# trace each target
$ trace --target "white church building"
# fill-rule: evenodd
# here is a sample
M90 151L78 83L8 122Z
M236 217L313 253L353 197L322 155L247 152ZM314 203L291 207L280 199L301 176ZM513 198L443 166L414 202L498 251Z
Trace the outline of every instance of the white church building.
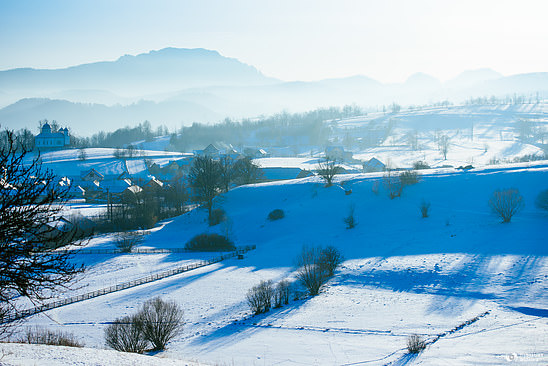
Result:
M42 149L60 149L66 147L70 145L70 138L68 128L62 128L57 132L52 132L51 126L46 122L41 129L41 133L35 137L35 148Z

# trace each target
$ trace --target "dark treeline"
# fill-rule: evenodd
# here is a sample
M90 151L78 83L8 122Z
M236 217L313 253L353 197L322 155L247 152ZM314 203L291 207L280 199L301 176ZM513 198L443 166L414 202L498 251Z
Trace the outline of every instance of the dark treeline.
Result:
M291 114L284 112L268 117L264 117L252 120L246 119L235 121L227 118L223 122L212 125L207 125L196 123L188 127L182 127L178 135L172 134L170 142L172 147L177 150L188 151L204 147L213 142L223 142L238 147L255 144L262 146L280 146L298 143L315 145L324 143L329 135L329 125L324 122L326 121L365 114L363 110L356 106L346 106L342 108L334 107L318 109L308 112Z
M118 129L113 132L107 132L101 131L89 137L81 137L71 136L71 142L74 147L110 147L112 148L125 146L137 141L145 140L146 141L152 141L153 138L157 136L168 135L168 128L162 125L155 130L153 130L149 121L145 121L132 128L128 126Z

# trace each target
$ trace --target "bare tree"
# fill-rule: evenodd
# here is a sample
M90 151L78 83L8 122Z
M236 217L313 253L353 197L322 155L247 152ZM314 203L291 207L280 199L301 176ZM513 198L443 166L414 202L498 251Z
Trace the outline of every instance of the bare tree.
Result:
M233 182L236 175L236 172L234 168L234 160L230 156L226 155L221 157L219 161L220 183L221 188L224 192L228 192L231 183Z
M512 217L522 209L524 205L523 198L518 189L510 188L511 189L499 190L495 190L493 194L488 203L492 210L499 216L500 216L504 223L509 223Z
M240 184L251 184L256 182L262 176L262 172L259 166L249 157L245 157L238 160L234 165L235 176L234 180Z
M439 137L438 144L438 149L443 156L444 156L444 160L446 160L450 145L450 140L449 136L445 135L443 135Z
M193 187L196 201L200 202L205 205L208 211L208 218L210 222L212 217L213 200L218 193L221 185L220 163L207 156L200 156L195 159L189 173L189 177L190 185Z
M326 156L324 160L319 162L316 169L318 174L326 181L326 185L327 187L331 186L335 175L341 172L342 168L338 165L336 159Z
M158 297L145 301L141 310L137 315L136 321L145 338L152 344L155 350L164 350L168 342L180 333L183 327L183 311L178 304L173 301L166 301Z
M68 188L57 184L58 179L53 172L42 167L39 155L31 159L25 146L17 142L12 131L4 131L0 150L0 313L7 317L18 309L15 300L18 296L26 297L32 301L39 301L51 296L53 290L61 286L67 286L68 282L82 269L71 262L68 252L54 250L75 241L76 231L64 225L60 219L63 207L68 198Z

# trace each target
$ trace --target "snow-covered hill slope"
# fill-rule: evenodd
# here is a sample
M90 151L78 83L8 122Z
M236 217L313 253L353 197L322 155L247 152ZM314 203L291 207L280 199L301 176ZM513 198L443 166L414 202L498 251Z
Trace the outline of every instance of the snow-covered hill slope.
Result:
M367 148L357 147L353 149L355 158L366 161L374 156L384 162L390 162L393 167L411 167L414 162L421 160L434 167L449 165L455 166L471 164L475 166L483 166L498 161L504 162L528 155L544 156L544 152L541 147L542 137L536 143L520 141L520 123L525 120L546 136L548 132L548 103L509 105L477 105L423 108L392 113L372 113L365 117L350 118L337 123L340 132L338 137L341 142L350 138L367 141L368 135L380 131L385 132L390 125L390 136L379 146ZM446 135L449 139L447 159L439 152L438 140L441 135ZM413 147L411 143L412 138L416 140Z
M198 209L169 221L149 235L144 246L181 247L190 237L203 232L227 233L238 245L257 244L257 250L247 253L244 260L233 259L156 282L53 310L30 318L29 323L73 332L89 346L104 347L103 330L115 318L132 313L148 298L159 296L176 300L185 310L186 325L183 334L170 343L162 357L190 358L214 364L265 365L318 364L324 365L405 363L434 364L453 362L460 364L499 364L511 357L547 362L548 247L546 243L548 213L535 207L534 200L540 191L548 188L548 163L519 164L461 172L450 169L424 171L420 183L405 188L400 198L389 199L382 185L377 195L371 190L383 174L340 175L337 185L328 188L316 177L282 183L268 183L237 188L218 198L215 204L227 212L230 221L211 228L206 225L206 213ZM318 297L292 301L289 305L260 316L251 316L245 297L247 290L262 280L294 279L294 259L304 246L333 245L340 249L346 260ZM524 197L525 208L506 225L490 211L487 202L494 190L516 187ZM145 273L181 260L176 256L159 257L143 266L135 265L130 255L117 257L116 265L104 267L110 276ZM478 321L442 338L415 359L405 354L405 341L410 334L417 333L430 339L486 312ZM343 220L353 205L358 226L347 230ZM96 257L91 263L89 282L99 273L104 260ZM418 208L423 199L431 203L431 216L422 219ZM286 218L273 222L267 220L268 213L277 208L284 210Z

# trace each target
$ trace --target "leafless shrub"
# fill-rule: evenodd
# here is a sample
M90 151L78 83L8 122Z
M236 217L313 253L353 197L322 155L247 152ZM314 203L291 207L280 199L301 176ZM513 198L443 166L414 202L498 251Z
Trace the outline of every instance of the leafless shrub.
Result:
M23 337L19 339L20 343L36 344L55 345L60 346L79 347L83 347L83 344L79 341L76 338L73 334L65 332L58 331L54 331L38 327L34 328L28 327Z
M391 200L397 197L400 197L403 189L403 186L399 176L389 169L383 176L383 184L388 193L388 197L389 196Z
M354 213L355 209L355 205L351 205L349 209L349 213L348 216L344 218L344 220L347 229L351 229L355 227L357 224Z
M416 334L411 334L407 339L407 349L409 353L413 354L417 354L424 350L426 347L426 343L424 339L420 336Z
M143 353L147 348L149 344L142 331L135 315L131 316L127 316L116 319L113 323L108 325L105 330L105 341L108 346L118 351L124 352Z
M328 246L320 251L320 254L318 260L320 267L324 269L329 277L333 276L336 269L342 262L343 258L339 250L332 246Z
M144 240L144 233L141 231L133 231L131 232L122 232L117 234L115 240L115 245L121 252L126 253L130 253L134 247L141 244Z
M522 209L524 205L523 198L518 189L510 188L511 189L499 190L495 190L493 194L488 203L492 210L499 216L500 216L504 223L509 223L512 217Z
M273 286L272 281L261 281L260 283L249 290L246 297L249 305L252 311L256 314L263 313L269 311L272 305L272 299L274 295L274 290Z
M287 280L282 280L277 284L274 295L274 307L278 308L285 304L286 306L289 302L291 283Z
M298 256L296 261L297 271L296 277L308 291L309 295L314 296L318 294L323 284L333 275L335 270L342 260L342 257L337 249L333 247L328 247L324 249L320 248L321 247L310 248L303 247L302 253Z
M137 324L144 336L153 346L153 350L164 350L168 342L180 333L184 324L183 319L183 311L177 303L173 301L168 301L162 300L159 296L145 302L140 312L136 316L136 320Z
M416 171L412 170L410 171L405 171L401 173L400 173L399 177L402 187L413 185L419 183L420 180L418 175Z
M429 201L424 200L423 199L420 205L420 210L422 218L426 218L429 217L429 210L431 205Z

